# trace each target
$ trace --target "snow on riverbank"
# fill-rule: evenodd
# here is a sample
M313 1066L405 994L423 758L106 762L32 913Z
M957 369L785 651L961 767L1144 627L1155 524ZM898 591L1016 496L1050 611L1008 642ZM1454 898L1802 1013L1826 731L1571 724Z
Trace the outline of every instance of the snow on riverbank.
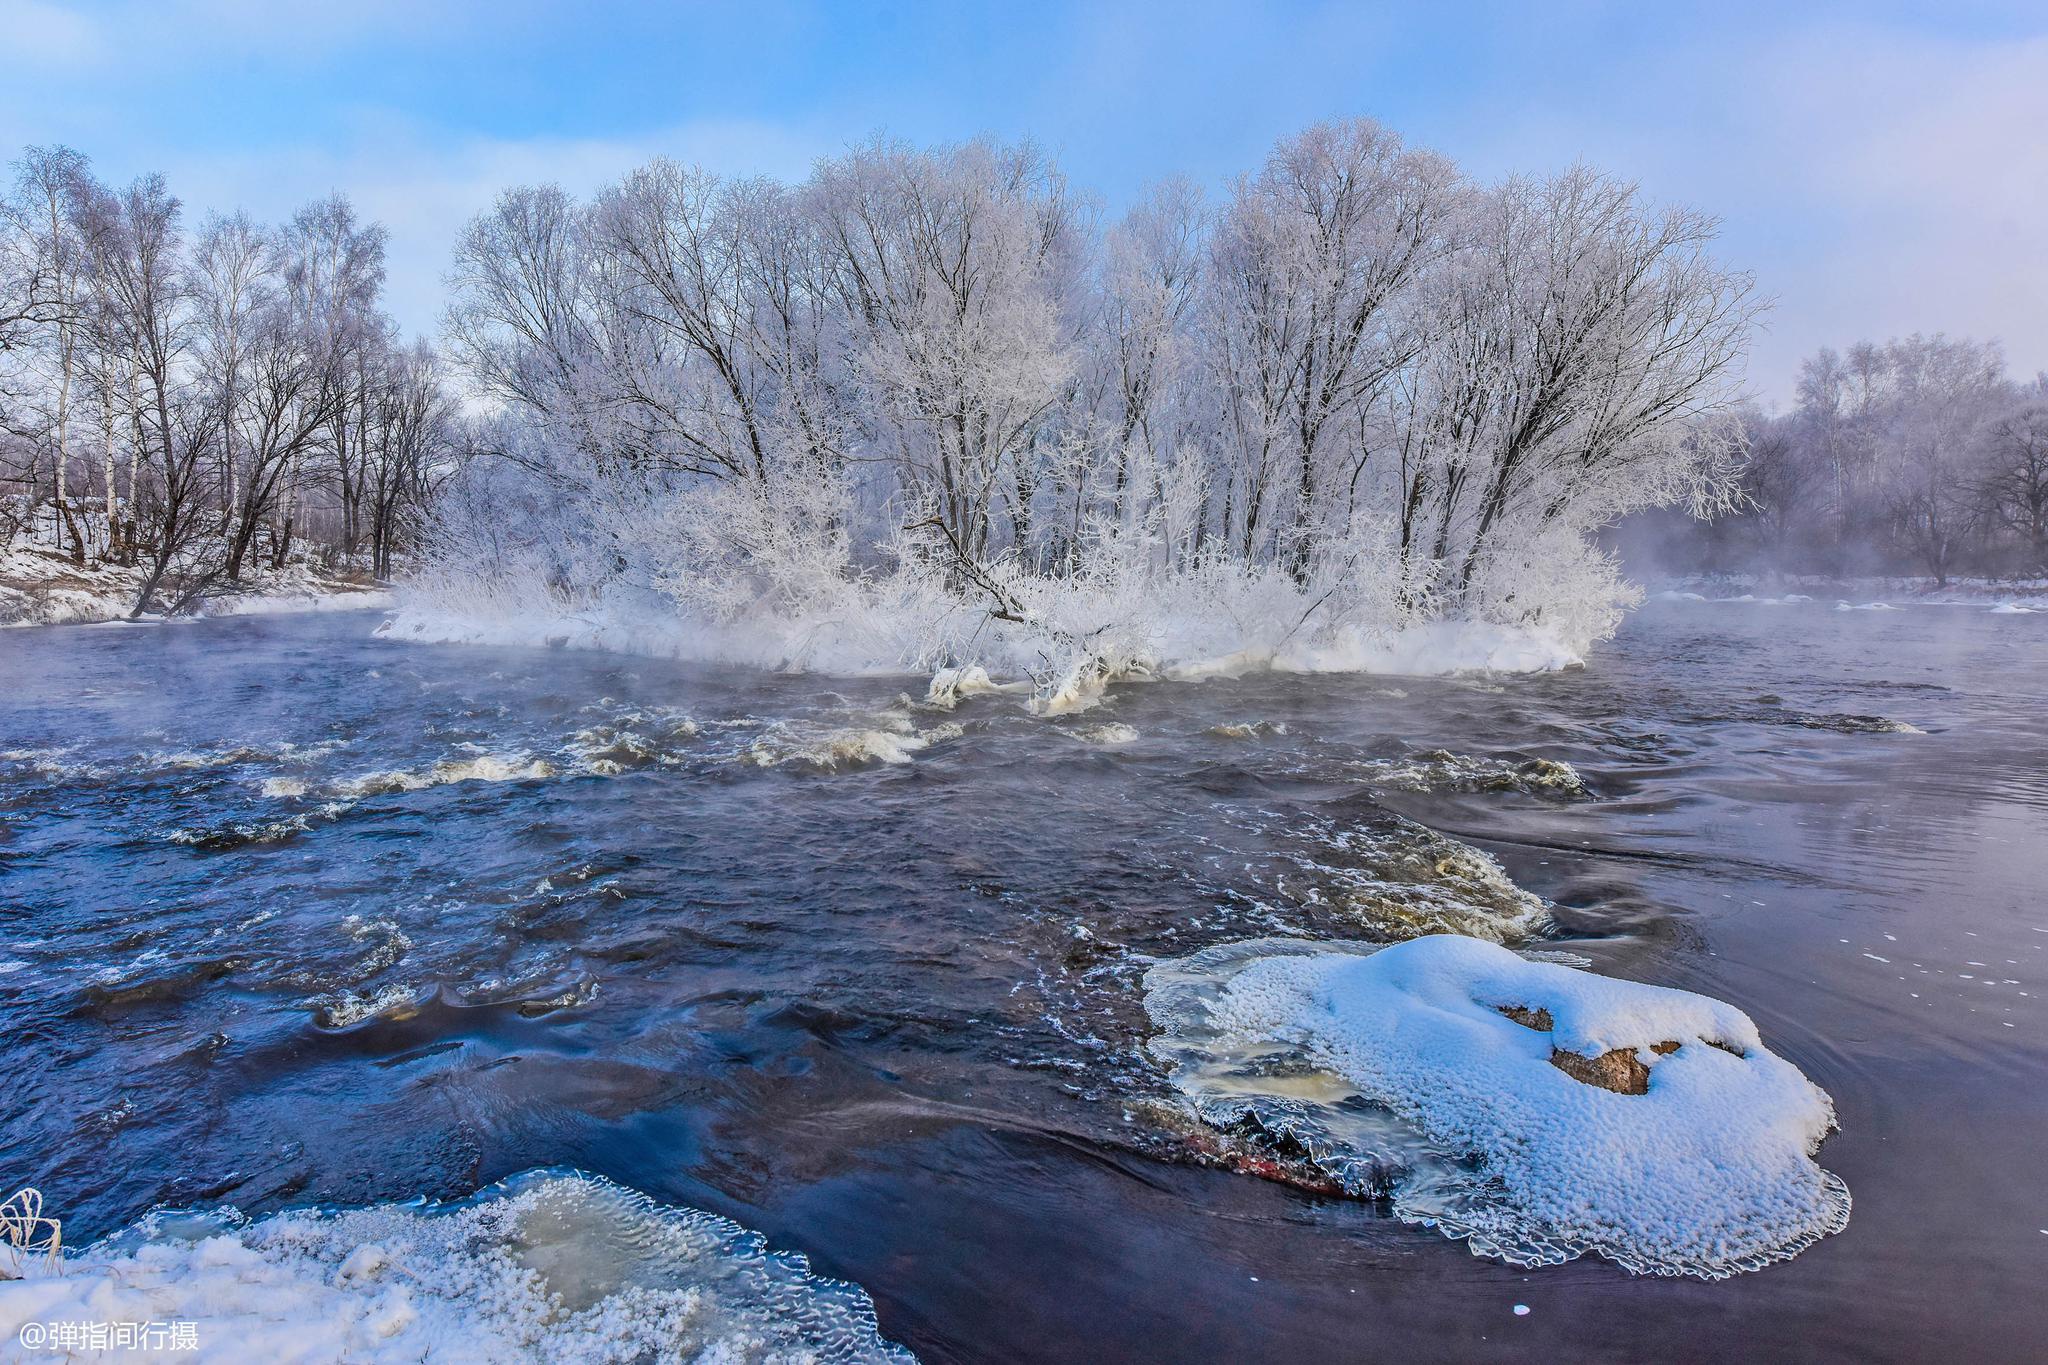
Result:
M74 565L67 556L15 546L0 553L0 627L125 621L134 605L144 577L141 567L94 563ZM280 571L267 572L230 592L204 600L199 616L241 615L389 607L393 596L383 586L359 577L322 574L303 564L293 564Z
M402 591L396 609L378 633L394 640L497 646L568 648L851 676L928 672L933 652L956 657L962 648L974 650L981 663L936 669L938 679L975 678L956 692L1012 690L1019 684L989 680L1035 674L1042 681L1039 709L1055 714L1088 707L1106 680L1152 676L1186 680L1264 672L1435 675L1481 671L1552 672L1581 664L1580 652L1559 636L1536 629L1475 621L1437 621L1379 627L1350 624L1301 639L1241 647L1242 636L1260 634L1259 627L1172 619L1124 632L1104 671L1073 665L1048 669L1043 639L986 629L976 610L960 610L978 629L953 631L968 643L934 651L926 641L949 636L886 616L845 613L792 622L769 615L717 627L694 623L671 613L598 610L564 613L454 610Z
M0 1283L0 1341L53 1349L65 1359L341 1362L699 1360L726 1362L821 1360L907 1362L911 1355L880 1337L870 1300L857 1286L814 1276L802 1256L768 1251L759 1235L709 1213L665 1207L609 1182L577 1175L534 1173L451 1207L395 1206L344 1212L291 1212L252 1222L222 1215L156 1218L67 1260L54 1275L39 1262L25 1263L26 1279ZM162 1350L56 1340L48 1334L79 1324L163 1324ZM170 1328L188 1323L198 1354L171 1346Z
M1835 1120L1830 1098L1762 1044L1750 1018L1727 1004L1686 992L1609 979L1468 938L1441 934L1384 947L1271 940L1207 950L1149 972L1147 1009L1163 1031L1153 1045L1204 1119L1288 1138L1346 1185L1366 1192L1385 1181L1402 1216L1472 1239L1473 1249L1521 1264L1556 1263L1593 1250L1636 1272L1719 1278L1786 1258L1847 1224L1847 1188L1812 1159ZM1359 1098L1378 1108L1380 1119L1359 1112Z

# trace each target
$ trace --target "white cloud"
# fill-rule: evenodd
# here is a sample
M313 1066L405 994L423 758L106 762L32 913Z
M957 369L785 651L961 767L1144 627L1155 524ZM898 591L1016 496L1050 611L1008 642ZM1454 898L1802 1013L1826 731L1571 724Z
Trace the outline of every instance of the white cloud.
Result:
M244 207L261 220L279 220L306 201L339 189L349 195L363 215L390 228L386 304L409 333L432 335L446 296L442 284L460 228L505 189L520 184L551 183L583 195L660 154L726 174L764 174L800 179L818 156L834 150L844 138L777 125L739 121L698 121L632 139L439 139L418 128L382 119L367 123L342 149L295 148L246 154L203 154L171 160L164 169L195 223L206 212Z

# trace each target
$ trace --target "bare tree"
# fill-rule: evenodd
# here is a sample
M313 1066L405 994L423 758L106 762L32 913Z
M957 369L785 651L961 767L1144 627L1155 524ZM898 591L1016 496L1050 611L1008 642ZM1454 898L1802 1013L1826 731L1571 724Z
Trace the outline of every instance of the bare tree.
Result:
M138 476L137 500L144 504L152 538L144 578L131 615L137 617L157 607L159 590L174 584L176 593L165 605L173 613L184 609L210 586L220 569L217 555L208 555L199 542L210 527L206 456L217 427L217 414L185 366L194 335L191 283L181 263L180 205L159 176L144 176L120 194L102 194L88 211L93 224L96 327L122 360L128 374L131 413L137 433Z
M87 549L70 497L71 425L78 365L78 338L85 301L86 245L81 239L80 206L92 187L86 158L66 147L30 147L16 164L15 196L9 211L18 235L17 252L23 257L14 275L20 292L12 302L0 298L0 347L12 340L33 346L44 372L39 390L39 437L48 448L53 504L70 539L73 563L83 564Z
M362 224L348 198L337 193L301 208L280 231L281 274L290 309L308 330L314 350L344 376L339 396L328 407L327 456L341 514L340 550L347 555L357 551L362 535L372 359L385 323L376 313L376 300L384 279L387 233L380 224ZM280 562L290 548L294 524L291 500L298 492L296 464L285 477L285 505L276 558Z
M2048 402L2038 396L1991 422L1984 433L1982 490L1997 521L2019 540L2021 568L2029 574L2048 574Z
M409 349L387 349L383 355L371 413L372 447L365 478L373 574L384 579L392 576L396 552L416 537L435 490L457 462L454 406L440 377L438 357L422 342Z

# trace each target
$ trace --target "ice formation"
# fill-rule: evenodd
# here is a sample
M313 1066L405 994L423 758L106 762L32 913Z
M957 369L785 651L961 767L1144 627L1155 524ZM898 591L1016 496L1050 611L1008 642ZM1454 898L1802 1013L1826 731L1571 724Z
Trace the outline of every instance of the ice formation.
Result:
M996 683L983 667L939 668L929 682L924 704L933 709L951 710L963 699L976 695L1030 690L1030 684L1020 682Z
M802 1256L768 1251L759 1235L712 1214L665 1207L611 1183L579 1175L535 1172L453 1207L392 1206L347 1212L292 1212L249 1223L233 1216L155 1217L50 1271L30 1263L25 1279L0 1283L0 1336L10 1344L55 1322L191 1323L198 1352L74 1349L67 1359L200 1359L219 1362L620 1361L911 1361L911 1354L881 1338L870 1300L855 1286L814 1276Z
M1762 1045L1751 1019L1732 1006L1689 992L1613 980L1460 936L1438 935L1389 946L1263 940L1208 950L1149 972L1147 1010L1163 1031L1152 1046L1173 1068L1176 1083L1206 1121L1284 1138L1358 1193L1390 1194L1400 1215L1470 1239L1474 1251L1533 1266L1596 1251L1635 1272L1722 1277L1784 1259L1847 1224L1848 1190L1812 1158L1836 1120L1830 1097ZM1612 1064L1635 1074L1643 1093L1619 1093L1583 1078Z

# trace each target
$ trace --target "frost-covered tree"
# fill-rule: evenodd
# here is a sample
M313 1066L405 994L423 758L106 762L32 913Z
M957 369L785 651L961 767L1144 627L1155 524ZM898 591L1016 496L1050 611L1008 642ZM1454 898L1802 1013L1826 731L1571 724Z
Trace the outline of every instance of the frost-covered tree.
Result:
M936 519L966 554L977 557L999 547L1006 519L1009 544L1028 551L1039 475L1034 449L1071 388L1076 362L1065 284L1081 246L1077 213L1063 180L1036 149L979 142L926 153L879 141L820 167L806 195L824 248L825 285L842 318L845 380L863 446L891 460L902 492Z
M509 535L553 599L623 603L731 624L742 614L874 619L892 612L926 622L912 655L957 653L955 628L990 622L1044 638L1049 653L1142 656L1160 630L1147 611L1265 644L1444 616L1470 616L1592 638L1627 596L1592 533L1632 509L1675 501L1710 509L1732 495L1737 442L1721 422L1754 308L1748 277L1713 261L1711 219L1645 204L1636 189L1585 170L1485 187L1370 121L1322 124L1284 142L1212 212L1186 182L1168 181L1104 228L1040 151L982 141L924 151L877 139L821 164L801 186L726 180L658 161L579 204L553 188L513 189L464 233L453 275L450 352L495 414L488 444L555 496L513 495L518 479L478 467L456 503L543 517ZM460 544L506 563L505 528L451 528L440 582L460 573Z
M581 616L646 612L728 633L757 619L792 652L859 635L864 658L939 659L989 648L989 629L1095 675L1155 658L1167 633L1261 653L1449 615L1536 628L1582 643L1610 627L1628 591L1592 534L1636 508L1677 501L1705 511L1733 496L1740 442L1724 419L1755 305L1747 276L1714 263L1710 218L1647 205L1635 188L1585 170L1485 187L1371 122L1343 120L1291 137L1210 212L1195 186L1170 180L1104 226L1039 150L981 141L927 150L876 140L822 162L802 185L727 179L657 161L579 204L554 188L512 189L462 235L448 343L490 419L484 460L453 491L435 579L447 596L480 602L499 587L459 585L467 557L529 577L541 597Z
M1212 375L1225 404L1227 535L1248 560L1268 546L1303 581L1318 545L1343 539L1355 506L1349 496L1369 455L1368 433L1399 372L1420 355L1431 319L1416 306L1426 274L1453 252L1450 225L1461 207L1463 190L1450 164L1434 154L1407 149L1395 135L1367 120L1317 126L1278 146L1259 175L1240 181L1211 242L1209 316Z

